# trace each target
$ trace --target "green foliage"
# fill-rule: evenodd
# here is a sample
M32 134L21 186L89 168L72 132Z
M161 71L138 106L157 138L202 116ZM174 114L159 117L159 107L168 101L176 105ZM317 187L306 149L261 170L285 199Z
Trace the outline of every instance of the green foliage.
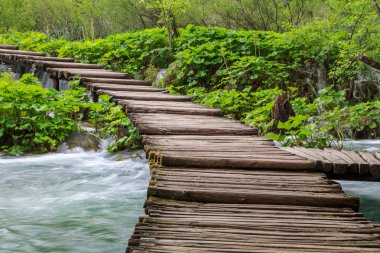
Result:
M69 90L58 92L53 89L44 89L41 84L31 75L24 75L19 82L13 81L9 74L4 74L0 81L0 150L10 154L17 154L31 152L43 153L55 150L58 144L62 142L69 133L75 131L79 131L78 121L83 120L87 120L97 125L99 136L106 137L114 136L116 140L115 144L108 149L115 151L121 148L137 148L139 144L139 137L137 132L131 122L123 112L122 108L106 101L99 103L95 103L89 102L89 98L85 89L77 86L78 82L72 82Z
M101 102L97 103L90 103L88 108L89 110L88 117L88 121L93 124L96 128L96 132L103 138L111 137L115 138L115 142L111 146L107 147L110 152L114 152L128 148L132 149L136 149L141 147L139 135L136 129L130 119L126 115L122 107L110 101L111 97L105 94L98 97Z
M330 87L319 91L319 97L309 104L305 98L295 98L292 103L296 116L290 117L288 121L279 123L278 128L284 131L281 134L267 133L266 137L282 142L285 146L294 146L317 147L322 148L328 146L332 146L337 145L339 141L343 140L348 137L355 138L356 135L364 131L368 131L375 136L376 130L380 128L380 101L376 101L363 103L359 103L355 105L349 105L345 98L345 90L337 91Z
M66 136L69 133L77 130L77 125L75 120L70 117L69 113L69 109L64 106L68 103L60 99L60 95L52 89L43 89L40 85L36 84L34 79L30 82L31 78L29 75L18 82L12 81L9 75L5 75L0 80L0 139L1 145L0 150L13 154L35 151L40 152L45 152L53 150Z
M277 87L276 88L264 90L260 90L253 93L252 94L251 102L252 104L251 110L248 113L247 112L243 121L247 124L258 128L261 133L266 133L272 125L271 114L272 109L274 105L275 98L283 91Z
M253 126L258 127L261 131L265 133L272 123L270 118L272 109L274 105L275 97L283 91L277 87L277 88L260 90L253 92L251 88L247 88L242 91L238 91L235 89L230 90L220 89L210 92L206 92L204 88L194 88L189 91L188 95L192 96L195 101L212 107L221 109L222 113L227 117L241 120L247 124Z
M185 30L181 30L181 35L176 41L175 49L177 53L175 56L176 60L172 65L176 67L170 73L177 78L172 79L171 85L178 86L182 86L185 84L187 88L198 87L204 87L208 90L225 87L234 88L241 90L248 86L255 88L264 87L270 88L288 83L289 71L293 68L289 56L290 52L295 52L295 46L279 40L283 36L274 32L229 30L221 28L211 28L188 26Z
M128 73L132 75L138 74L148 66L153 57L155 62L155 63L165 65L165 59L159 49L163 50L166 46L166 37L163 29L158 28L156 29L147 29L142 31L113 35L103 39L99 39L92 41L79 41L67 43L59 50L59 57L71 57L81 62L100 64L106 68L107 68Z
M350 107L348 112L349 116L348 121L348 127L351 131L351 136L356 136L360 132L366 130L373 132L373 136L375 136L374 132L380 127L380 101L378 100L372 102L360 103Z

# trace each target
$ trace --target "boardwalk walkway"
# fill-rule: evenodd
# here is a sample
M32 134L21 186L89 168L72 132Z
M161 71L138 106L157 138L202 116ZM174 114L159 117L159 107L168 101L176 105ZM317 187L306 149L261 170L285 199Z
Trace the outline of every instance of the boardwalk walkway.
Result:
M323 172L344 173L348 171L362 173L376 172L380 163L379 154L358 153L281 148L275 147L271 141L257 136L257 130L233 120L222 118L219 110L195 104L188 97L170 95L162 89L149 86L150 82L127 79L127 74L103 70L98 65L73 63L73 59L61 59L30 52L18 51L9 47L0 48L0 60L8 64L17 64L27 68L33 65L48 73L55 81L80 75L84 85L96 95L107 94L123 106L139 130L150 165L152 177L148 189L148 196L145 206L146 216L141 217L125 251L133 253L150 252L200 252L376 252L380 252L380 226L370 222L357 213L359 206L358 198L345 195L340 185L329 179Z

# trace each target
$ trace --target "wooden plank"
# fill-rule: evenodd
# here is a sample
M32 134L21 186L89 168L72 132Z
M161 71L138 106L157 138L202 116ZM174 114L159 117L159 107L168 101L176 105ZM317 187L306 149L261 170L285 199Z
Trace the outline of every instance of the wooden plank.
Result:
M231 229L239 229L243 227L248 230L255 229L255 230L260 229L263 231L272 231L274 230L280 232L290 231L299 232L319 232L324 231L329 232L338 231L343 233L368 234L374 234L378 233L378 228L375 228L371 223L361 223L355 222L351 223L343 222L325 222L324 224L318 223L313 224L307 220L302 223L295 223L287 221L281 222L268 220L263 220L260 222L234 221L220 218L212 220L192 218L191 217L182 219L177 218L173 219L162 217L158 218L154 217L144 217L140 219L140 223L150 223L157 226L165 226L169 227L174 226L184 226L194 224L193 226L203 227L207 227Z
M259 180L270 180L299 182L301 184L318 184L322 182L331 185L333 184L341 188L340 184L337 183L331 180L327 179L326 175L318 172L312 172L292 171L270 170L251 170L235 168L207 168L185 167L159 167L151 170L152 176L159 175L171 176L194 177L200 177L197 179L202 181L203 177L211 177L217 179L221 179L225 178L227 180L231 178L238 179L244 179L249 180L253 182Z
M353 151L349 151L344 150L340 151L345 154L351 158L351 159L355 160L355 162L359 164L359 174L364 175L370 174L369 173L370 169L370 165L364 160L363 159L360 155Z
M360 152L358 153L370 166L370 172L372 176L376 178L380 178L380 161L377 159L375 157L372 153L366 152Z
M60 68L79 69L96 69L101 70L102 68L100 65L94 64L77 63L71 62L61 62L42 60L34 60L28 59L28 61L32 61L32 63L36 65L36 66L44 69L49 68Z
M193 147L231 147L229 148L238 147L247 147L260 145L260 147L267 148L272 148L275 146L273 141L260 137L256 135L247 135L241 136L237 135L233 136L229 135L209 135L211 136L203 135L164 135L166 136L158 135L142 135L141 138L144 145L149 146L170 146Z
M160 113L173 114L196 115L219 116L221 116L221 111L217 109L201 106L197 104L189 102L165 101L152 101L130 100L118 100L119 104L125 106L126 113Z
M323 164L321 160L316 158L315 156L312 156L307 153L297 149L290 147L278 147L283 150L291 153L298 156L314 161L316 164L316 168L319 169L323 170Z
M324 213L331 213L335 215L337 213L343 213L353 215L358 214L349 208L339 208L323 207L301 206L283 205L279 205L247 204L232 204L210 203L191 202L181 201L174 201L165 199L155 198L148 198L148 199L145 205L147 208L154 207L161 207L187 208L207 210L210 209L223 211L227 208L228 210L233 209L240 210L246 212L254 210L260 210L264 211L269 210L282 211L287 213L292 212L297 212L301 211L303 212L323 214ZM376 224L371 224L374 226Z
M83 77L103 78L107 78L122 79L126 78L129 76L127 74L118 72L114 72L107 70L99 69L101 70L95 69L81 69L59 68L47 68L46 71L48 72L51 77L55 77L61 79L68 79L72 77L78 76Z
M152 182L151 186L162 188L174 188L178 187L184 190L220 191L222 191L225 189L229 189L230 193L235 193L255 191L261 190L272 191L281 191L288 192L301 191L305 193L309 192L312 193L342 193L341 189L336 188L333 186L322 184L321 185L294 184L290 181L280 182L261 181L263 182L253 181L251 185L248 181L240 180L236 180L236 183L232 183L224 180L223 181L217 180L204 179L203 182L200 180L195 183L191 181L191 178L186 178L184 179L176 177L169 177L165 176L163 177L153 177L154 185Z
M257 190L250 192L236 192L211 190L207 191L177 188L173 187L156 187L148 186L148 196L185 201L207 202L218 203L234 203L257 204L267 204L290 205L315 206L316 207L322 206L331 207L347 207L358 211L359 205L359 199L356 197L351 197L343 194L331 193L327 194L321 193L314 193L306 192L308 193L281 191L273 191Z
M358 174L359 172L359 165L355 160L351 159L351 157L346 155L346 154L340 151L330 148L326 148L325 151L329 152L329 153L338 157L347 163L350 171L351 173Z
M84 77L82 79L83 82L98 83L114 84L125 85L133 85L150 86L153 84L151 83L153 82L144 80L128 79L121 79L103 78Z
M236 144L237 145L223 145L219 146L207 145L202 144L198 146L188 145L185 144L181 145L145 145L144 150L148 153L152 151L160 152L161 151L176 151L181 150L181 152L210 152L208 151L218 152L233 153L246 154L248 155L253 153L260 154L268 154L268 152L275 154L290 154L290 153L279 149L273 146L265 145L260 146L260 143L252 145L243 145L245 144L240 145Z
M172 95L160 92L136 92L116 91L99 89L97 94L107 94L111 96L116 99L131 100L153 101L191 101L191 97L176 95Z
M101 83L94 83L84 82L85 86L92 91L96 91L100 89L106 90L119 91L129 91L148 92L162 92L166 90L164 89L154 87L138 85L123 85L119 84Z
M30 61L34 60L41 61L45 61L64 62L74 62L74 59L70 58L66 58L52 57L44 56L24 55L20 55L16 53L18 51L14 51L16 52L12 54L6 54L0 53L0 59L5 59L10 61L14 61L20 63L28 62L28 60L30 65Z
M321 161L323 165L323 169L325 172L329 172L333 171L334 168L334 164L330 161L326 159L326 158L322 156L318 153L317 152L313 152L312 150L301 147L294 147L295 150L306 154L312 157L318 161Z
M161 166L177 166L200 167L223 168L231 168L238 167L236 168L255 169L279 169L292 171L293 170L302 170L300 171L308 170L315 171L315 162L313 161L301 159L297 160L284 160L276 159L275 157L271 158L256 158L246 159L238 157L233 157L227 158L223 156L217 157L207 157L187 156L183 156L172 154L158 154L155 164Z
M0 49L16 50L20 49L19 48L19 46L15 45L10 45L0 44Z
M181 135L185 134L204 135L252 135L257 134L258 130L247 126L237 121L222 118L218 117L198 115L189 115L163 114L158 113L154 114L136 114L130 115L138 128L140 133L145 134Z
M325 151L315 148L311 149L309 149L309 150L314 152L325 158L327 160L334 164L334 173L337 174L344 174L347 172L348 168L348 164L342 159L341 158L326 151Z
M12 54L16 53L20 55L26 55L41 56L45 56L45 54L40 52L25 51L19 50L15 51L17 50L7 49L0 49L0 54L4 53L5 54Z

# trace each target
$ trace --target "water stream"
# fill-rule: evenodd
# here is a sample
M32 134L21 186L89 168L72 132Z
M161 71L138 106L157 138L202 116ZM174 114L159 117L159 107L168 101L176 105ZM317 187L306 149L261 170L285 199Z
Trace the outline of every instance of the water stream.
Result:
M380 223L380 182L355 181L343 180L337 180L342 186L344 191L348 194L360 197L360 209L359 211L363 213L365 217L374 222ZM360 140L352 141L350 140L343 143L344 148L350 150L350 149L360 151L376 152L380 152L380 140Z
M124 252L129 238L137 221L139 216L143 215L143 204L146 198L146 193L149 177L149 171L147 161L140 157L124 159L120 161L120 155L111 155L104 151L100 152L72 152L14 158L0 157L0 253L23 252L68 252L73 253L90 252L94 253L115 252Z

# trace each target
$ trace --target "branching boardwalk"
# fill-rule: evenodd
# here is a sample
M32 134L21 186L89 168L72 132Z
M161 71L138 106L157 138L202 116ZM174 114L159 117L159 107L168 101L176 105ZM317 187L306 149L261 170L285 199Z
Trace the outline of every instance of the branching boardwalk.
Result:
M142 135L143 145L150 163L152 177L148 189L148 198L145 205L146 217L141 217L129 242L127 252L135 253L148 252L191 252L195 253L216 252L380 252L380 227L370 222L357 213L359 206L358 198L346 195L338 184L328 179L323 172L371 174L377 175L380 169L380 154L356 153L351 151L317 150L298 148L277 148L271 141L257 136L257 130L233 120L222 118L219 110L195 104L188 97L170 95L163 89L149 86L150 82L127 79L128 75L100 69L99 65L74 63L72 59L60 59L37 53L20 51L8 46L0 46L0 60L8 64L17 64L27 68L33 65L43 71L47 71L53 80L68 79L79 74L84 85L93 92L95 99L100 94L109 94L117 102L125 107L125 111L132 119Z

